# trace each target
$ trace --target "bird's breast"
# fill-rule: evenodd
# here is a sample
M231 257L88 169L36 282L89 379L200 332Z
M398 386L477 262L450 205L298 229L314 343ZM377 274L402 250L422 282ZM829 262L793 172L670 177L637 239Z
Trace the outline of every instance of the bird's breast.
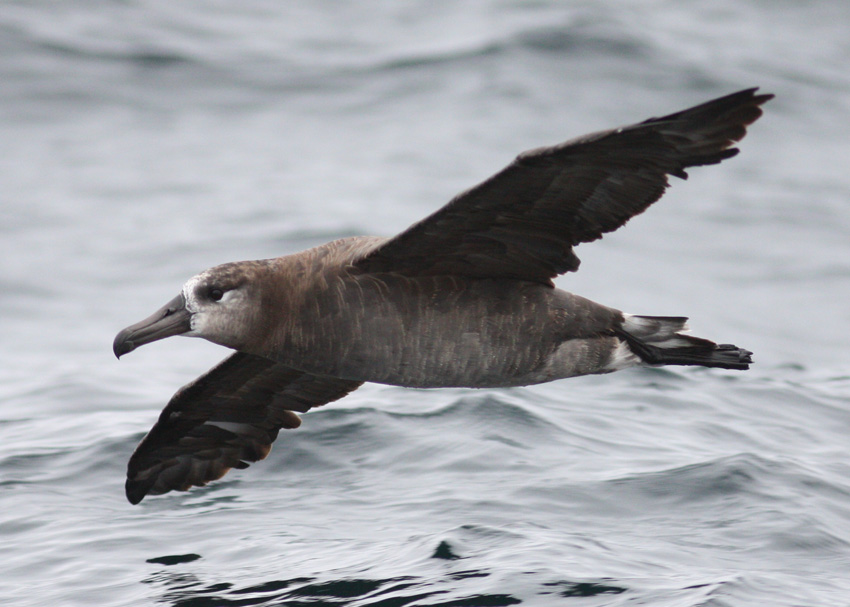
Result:
M411 278L389 274L342 277L312 291L289 315L288 327L274 340L273 351L263 354L305 371L349 379L413 387L493 387L523 385L543 380L537 378L552 354L570 336L570 306L575 303L573 295L544 286L519 281L467 279L446 276Z

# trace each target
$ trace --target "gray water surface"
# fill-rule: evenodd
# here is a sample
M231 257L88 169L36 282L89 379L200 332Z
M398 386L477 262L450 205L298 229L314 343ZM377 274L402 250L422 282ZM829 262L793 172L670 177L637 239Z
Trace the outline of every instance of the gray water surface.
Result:
M171 605L185 607L244 605L470 606L533 605L701 607L850 605L850 349L850 69L850 3L758 0L562 2L478 1L173 3L157 0L54 2L28 0L0 4L0 593L3 605ZM338 403L308 413L300 430L282 433L269 458L203 489L128 504L122 492L127 458L174 391L228 354L202 340L174 339L152 344L117 362L109 349L114 334L173 298L187 277L225 261L278 256L343 236L396 233L508 163L519 151L676 110L753 85L778 95L741 145L742 154L720 166L699 168L625 229L578 249L582 271L559 279L561 287L633 313L690 316L694 334L752 349L757 363L749 372L677 368L636 370L511 390L412 390L370 384Z

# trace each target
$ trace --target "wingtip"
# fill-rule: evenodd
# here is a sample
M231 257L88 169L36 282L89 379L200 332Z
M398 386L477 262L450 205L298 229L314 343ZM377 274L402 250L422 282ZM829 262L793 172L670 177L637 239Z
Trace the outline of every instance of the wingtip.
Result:
M720 98L717 100L740 98L750 98L758 104L762 104L774 98L776 94L770 93L766 93L756 94L760 89L762 87L756 86L740 90Z
M135 483L128 479L125 484L125 494L131 505L138 505L143 500L146 495L146 490L137 483Z
M739 123L740 131L737 135L729 137L734 141L740 141L746 134L746 128L759 119L763 114L763 110L761 106L775 97L775 95L770 93L756 94L760 87L753 87L728 96L717 101L726 101L735 102L726 115L727 120L734 119Z
M776 94L770 93L763 93L758 95L754 94L761 89L757 86L744 90L749 93L750 93L754 101L756 101L759 105L764 103L774 98Z

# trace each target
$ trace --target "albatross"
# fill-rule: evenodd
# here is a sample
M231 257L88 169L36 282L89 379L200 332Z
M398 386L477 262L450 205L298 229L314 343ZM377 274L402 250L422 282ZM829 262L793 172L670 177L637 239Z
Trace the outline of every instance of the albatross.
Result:
M117 333L112 349L118 357L150 342L177 335L202 338L237 351L205 374L178 390L130 458L125 489L128 500L135 505L145 497L203 485L266 457L280 430L298 428L301 413L344 397L367 381L414 388L466 387L487 388L522 386L582 375L606 373L641 365L696 365L744 371L752 361L749 350L688 335L685 317L632 315L556 288L552 278L580 267L573 248L617 229L662 197L671 175L685 180L688 167L716 164L739 153L735 145L762 113L760 106L773 97L751 88L669 115L524 152L507 167L394 237L350 237L275 259L232 262L208 269L187 280L179 295L149 317Z

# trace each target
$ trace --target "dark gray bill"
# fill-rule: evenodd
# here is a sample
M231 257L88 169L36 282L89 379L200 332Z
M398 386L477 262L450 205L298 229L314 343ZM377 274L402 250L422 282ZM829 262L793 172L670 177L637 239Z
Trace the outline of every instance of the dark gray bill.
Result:
M118 358L142 345L168 337L186 333L191 330L190 321L191 314L186 310L184 297L181 293L148 318L130 326L118 333L113 343L113 351Z

